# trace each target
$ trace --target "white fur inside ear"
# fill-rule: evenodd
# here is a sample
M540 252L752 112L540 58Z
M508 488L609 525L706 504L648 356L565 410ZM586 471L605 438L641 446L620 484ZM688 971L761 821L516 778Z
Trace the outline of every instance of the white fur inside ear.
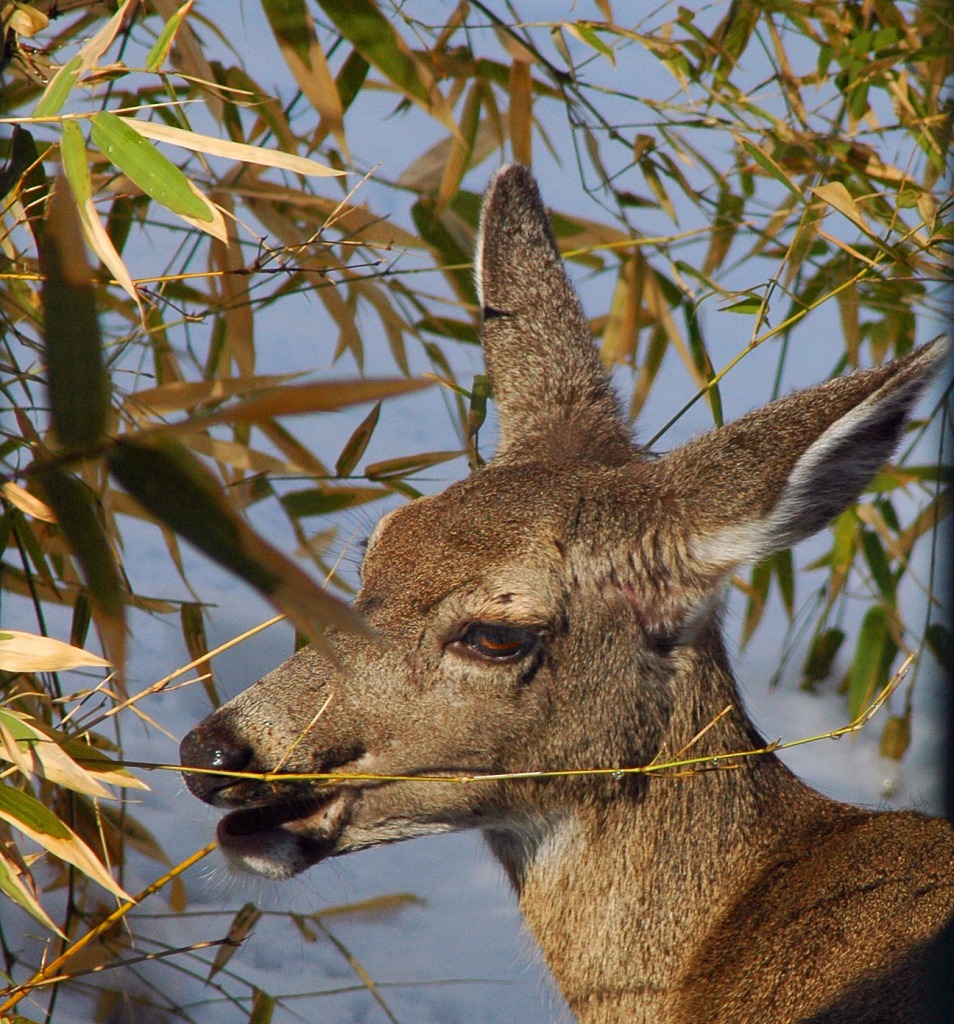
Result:
M762 518L731 524L708 536L695 538L692 545L693 554L707 565L726 569L756 560L805 538L821 529L854 501L877 471L890 457L899 439L904 419L926 385L928 376L920 373L900 383L891 381L836 421L809 446L796 462L773 508Z

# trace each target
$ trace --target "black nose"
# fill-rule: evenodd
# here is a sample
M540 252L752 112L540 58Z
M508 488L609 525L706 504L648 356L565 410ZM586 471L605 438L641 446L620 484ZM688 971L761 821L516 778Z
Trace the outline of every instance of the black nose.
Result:
M246 770L252 761L252 751L250 747L209 724L202 723L186 735L180 745L180 762L184 768L201 768L224 772ZM223 790L235 784L237 780L224 775L212 774L198 774L186 771L183 776L188 788L193 795L208 803L215 803L217 795Z

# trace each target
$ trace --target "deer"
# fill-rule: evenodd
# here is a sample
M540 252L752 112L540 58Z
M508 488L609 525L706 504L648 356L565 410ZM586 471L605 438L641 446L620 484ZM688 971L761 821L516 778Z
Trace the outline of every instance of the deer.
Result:
M525 166L510 163L491 178L482 207L475 262L484 354L499 414L500 442L491 461L441 492L388 511L368 538L355 605L369 632L329 634L326 646L308 646L202 721L181 742L181 765L191 794L228 812L217 825L218 844L232 866L273 879L285 879L331 857L448 830L478 828L515 889L523 918L580 1024L898 1023L918 1021L924 951L954 913L954 833L949 823L911 811L873 811L837 802L809 788L784 765L743 711L720 623L723 595L739 568L810 536L849 506L894 451L916 402L947 359L943 341L792 394L657 456L635 444L564 267L536 181ZM688 751L711 770L658 774L628 770ZM594 766L619 767L616 772L546 775ZM763 750L726 768L725 753Z

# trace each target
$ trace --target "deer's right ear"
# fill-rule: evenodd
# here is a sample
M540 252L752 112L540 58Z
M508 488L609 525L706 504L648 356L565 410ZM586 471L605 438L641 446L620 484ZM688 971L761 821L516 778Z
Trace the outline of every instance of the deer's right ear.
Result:
M949 346L939 341L882 366L848 375L784 398L701 437L665 457L660 468L693 524L690 545L693 558L715 572L723 572L788 546L818 531L854 501L879 468L890 458L901 437L906 419L927 385L945 363Z
M565 272L534 177L525 167L513 163L498 171L490 183L484 199L476 256L477 284L483 315L482 338L486 361L500 415L502 437L496 460L517 461L556 454L563 458L581 455L615 464L635 457L629 430L623 423L606 373L601 366L579 301Z

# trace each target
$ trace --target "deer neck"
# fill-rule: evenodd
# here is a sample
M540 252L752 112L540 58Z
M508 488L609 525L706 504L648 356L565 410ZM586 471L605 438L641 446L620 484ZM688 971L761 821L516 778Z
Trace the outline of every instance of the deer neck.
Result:
M797 780L773 754L741 762L738 768L704 770L678 776L627 777L617 782L618 794L584 792L526 823L525 829L487 830L486 838L517 889L522 913L563 993L581 1024L625 1021L659 1023L668 1019L666 1009L693 954L781 839L808 813L817 796ZM709 699L704 706L674 706L664 750L670 757L730 703L736 707L693 746L692 755L756 749L764 743L739 706L734 682L720 647L705 654ZM680 687L676 677L674 691L699 695L699 685Z

